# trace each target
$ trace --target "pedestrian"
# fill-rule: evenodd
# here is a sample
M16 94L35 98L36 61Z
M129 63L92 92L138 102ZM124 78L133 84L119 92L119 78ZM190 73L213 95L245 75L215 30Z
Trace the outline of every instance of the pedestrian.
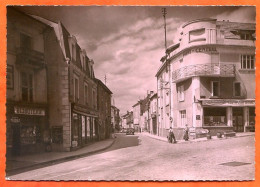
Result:
M176 142L176 141L173 131L172 127L170 127L169 132L168 139L169 143L177 143ZM173 141L174 139L174 142Z
M190 140L189 139L189 135L188 132L189 134L189 129L187 124L186 123L184 130L184 135L183 139L186 141Z

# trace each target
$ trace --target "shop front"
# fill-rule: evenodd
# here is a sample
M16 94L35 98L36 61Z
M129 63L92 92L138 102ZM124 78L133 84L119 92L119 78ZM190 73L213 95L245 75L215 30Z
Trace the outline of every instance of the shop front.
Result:
M47 117L46 106L44 105L31 105L11 104L7 104L7 145L7 154L17 155L21 155L35 153L42 152L46 151L46 139L48 139L49 133L49 129Z
M91 111L81 106L75 105L73 105L72 108L72 134L71 132L72 138L72 150L85 146L85 145L98 140L99 132L98 124L97 119L97 115L96 111Z
M237 132L253 131L255 122L255 100L243 99L239 100L235 99L213 99L211 100L202 100L203 112L203 128L208 129L214 136L218 132L230 130Z

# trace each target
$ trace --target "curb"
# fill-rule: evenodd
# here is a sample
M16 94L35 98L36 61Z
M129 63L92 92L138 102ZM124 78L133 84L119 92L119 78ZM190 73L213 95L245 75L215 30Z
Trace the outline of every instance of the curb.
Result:
M197 141L191 141L193 140L189 141L184 141L178 142L178 141L177 139L177 143L174 144L182 144L195 143L208 141L212 141L223 140L234 138L238 138L250 136L255 136L255 134L247 134L249 135L238 136L223 138L225 137L221 138L211 139L207 140L209 139L204 139ZM154 137L144 134L144 136L151 137L149 138L155 139L159 141L167 142L168 144L168 141L166 140L160 139L156 137Z
M114 144L116 139L112 139L114 140L107 146L101 149L96 150L84 153L83 153L76 155L69 156L61 158L48 161L34 164L32 165L22 167L14 169L5 170L6 174L6 177L9 176L23 172L23 170L30 169L28 168L36 169L40 168L42 165L43 167L45 166L56 163L60 163L71 160L78 158L79 158L90 155L95 154L95 153L103 151L109 148Z

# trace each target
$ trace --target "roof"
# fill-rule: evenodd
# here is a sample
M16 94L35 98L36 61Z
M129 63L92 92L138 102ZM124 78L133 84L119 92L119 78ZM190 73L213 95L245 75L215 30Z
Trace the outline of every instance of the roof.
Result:
M218 19L206 18L200 18L202 19L197 19L190 21L187 22L183 24L182 28L183 28L190 24L198 22L204 22L215 21Z
M95 81L105 89L108 93L113 94L107 86L100 80L96 78L95 77Z

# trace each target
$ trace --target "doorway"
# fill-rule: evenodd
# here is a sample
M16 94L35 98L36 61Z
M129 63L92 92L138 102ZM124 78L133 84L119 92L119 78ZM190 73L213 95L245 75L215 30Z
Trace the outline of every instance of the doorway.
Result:
M243 118L243 108L239 107L234 107L233 110L233 128L235 132L242 132L244 131Z

